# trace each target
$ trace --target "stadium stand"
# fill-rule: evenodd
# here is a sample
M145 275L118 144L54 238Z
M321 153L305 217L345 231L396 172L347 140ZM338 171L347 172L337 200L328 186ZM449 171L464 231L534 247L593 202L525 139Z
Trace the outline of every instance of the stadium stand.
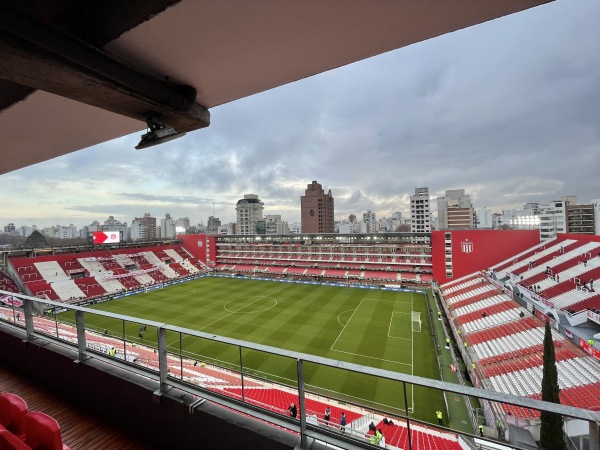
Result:
M323 277L339 281L400 284L404 282L419 283L432 283L432 258L430 246L406 243L374 245L342 243L338 244L313 242L309 245L302 245L283 242L275 244L241 242L237 243L218 241L217 264L216 268L220 271L247 273L259 272L276 277L282 276L291 277Z
M14 290L20 285L25 293L38 297L67 302L75 302L137 289L164 282L203 273L209 270L203 263L193 258L180 246L171 246L90 251L75 253L61 253L32 257L10 257L7 269L12 278L3 273L0 279L0 286L12 286Z
M588 290L582 290L575 280L584 274L592 279L599 275L600 257L593 261L590 251L596 251L600 243L587 241L583 235L580 239L564 238L540 245L490 269L489 273L476 273L440 286L441 298L449 314L451 329L465 359L473 363L472 375L485 387L500 392L540 399L542 378L544 325L547 316L532 316L529 308L525 308L512 299L513 292L520 300L522 291L534 295L530 297L545 302L541 304L554 317L558 317L557 310L578 304L577 300L585 297L581 304L589 308L599 307L598 296ZM561 402L567 405L600 411L600 398L597 394L600 377L600 363L553 328ZM503 404L501 408L506 415L526 419L539 418L538 412ZM557 275L560 282L551 279Z

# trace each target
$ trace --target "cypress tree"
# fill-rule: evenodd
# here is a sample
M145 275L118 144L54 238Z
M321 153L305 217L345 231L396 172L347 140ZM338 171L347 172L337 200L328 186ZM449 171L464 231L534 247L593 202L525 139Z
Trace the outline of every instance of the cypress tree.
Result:
M555 403L560 403L559 394L558 378L553 340L549 321L546 321L545 330L543 358L542 400ZM540 443L543 448L549 450L564 450L565 446L563 435L563 419L560 414L545 412L541 412L541 420Z

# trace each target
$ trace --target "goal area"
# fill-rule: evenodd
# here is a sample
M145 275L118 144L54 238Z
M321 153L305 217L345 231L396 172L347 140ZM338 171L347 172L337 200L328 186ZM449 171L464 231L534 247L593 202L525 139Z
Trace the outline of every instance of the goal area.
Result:
M412 331L415 332L421 332L421 312L417 312L413 311L412 310L411 315Z

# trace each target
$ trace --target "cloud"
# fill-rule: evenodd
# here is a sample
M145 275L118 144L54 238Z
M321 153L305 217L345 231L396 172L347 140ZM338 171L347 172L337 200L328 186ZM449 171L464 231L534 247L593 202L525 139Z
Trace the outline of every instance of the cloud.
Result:
M80 226L110 214L129 220L148 211L159 218L168 213L175 217L187 215L196 224L214 214L224 222L235 221L235 203L247 193L256 193L265 204L265 213L278 213L291 223L300 219L300 197L313 179L334 193L337 219L372 210L380 217L399 210L409 217L409 197L416 187L429 186L435 211L435 197L450 189L464 188L478 206L496 210L520 207L528 201L549 201L565 195L577 195L582 203L600 197L597 171L600 164L600 61L598 55L600 3L595 0L552 3L394 51L212 109L212 126L174 141L142 151L131 150L140 138L137 133L0 177L0 190L11 193L2 205L2 219L20 224L77 222Z

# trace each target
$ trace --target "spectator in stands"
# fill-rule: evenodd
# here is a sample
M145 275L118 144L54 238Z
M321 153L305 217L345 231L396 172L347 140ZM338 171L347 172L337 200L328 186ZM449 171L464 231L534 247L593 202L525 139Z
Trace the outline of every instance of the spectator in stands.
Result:
M331 411L329 406L326 406L324 413L324 421L327 428L329 425L330 418L331 414Z
M589 284L591 292L592 290L593 292L593 285L594 279L590 279Z
M345 431L346 422L347 420L344 412L341 412L340 425L340 430L343 434Z
M297 417L297 409L295 403L291 403L289 407L288 406L288 410L290 417L295 418Z

